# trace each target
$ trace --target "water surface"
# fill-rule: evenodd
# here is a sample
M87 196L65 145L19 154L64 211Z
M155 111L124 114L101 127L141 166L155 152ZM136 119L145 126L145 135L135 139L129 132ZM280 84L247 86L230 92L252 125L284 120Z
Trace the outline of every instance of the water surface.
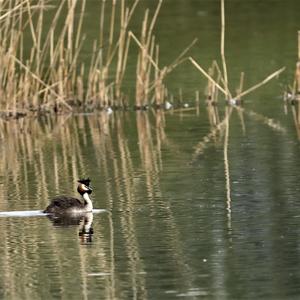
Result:
M0 123L0 211L39 211L45 208L52 197L61 194L76 195L76 179L87 175L92 179L94 207L108 211L93 216L93 233L90 239L84 239L80 233L80 225L57 225L43 215L23 217L0 217L0 298L7 299L220 299L297 299L300 294L300 263L299 259L300 223L299 189L300 175L300 161L299 127L294 124L295 107L284 107L280 97L284 83L290 81L296 59L296 38L300 9L298 1L233 1L228 1L228 31L226 51L233 88L238 80L240 71L246 71L247 86L253 84L284 64L288 67L285 75L247 97L243 109L227 108L220 104L217 111L206 107L202 97L199 110L180 110L173 112L116 112L111 115L101 113L51 117L31 118ZM197 35L201 41L192 53L207 66L218 56L219 28L219 1L169 1L164 3L156 31L164 52L161 60L166 62ZM170 84L174 91L182 86L186 102L194 104L192 96L196 89L204 90L206 82L191 66L185 65L170 77ZM219 130L215 130L215 119L223 120L226 113L230 115L228 124L223 122ZM153 1L144 1L143 5L153 7Z

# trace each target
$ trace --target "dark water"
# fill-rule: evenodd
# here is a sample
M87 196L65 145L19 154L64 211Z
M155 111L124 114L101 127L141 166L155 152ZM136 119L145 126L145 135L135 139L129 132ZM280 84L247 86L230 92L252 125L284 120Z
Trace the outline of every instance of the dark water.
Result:
M284 107L280 97L285 83L292 80L297 54L297 30L299 26L300 4L296 1L227 1L228 16L227 57L233 87L238 81L240 71L246 71L246 86L254 84L282 66L287 65L287 71L280 78L246 97L244 108L227 108L220 104L218 109L207 108L202 99L199 110L182 110L166 112L116 112L110 115L103 113L99 114L35 118L8 122L0 121L0 211L39 210L45 208L51 198L59 194L76 195L76 178L90 176L95 191L92 195L94 206L108 211L94 215L91 241L79 236L80 226L55 226L46 216L0 217L0 299L265 299L298 299L300 295L300 209L299 201L300 161L299 125L294 126L297 107ZM165 1L158 24L157 34L165 53L161 59L166 62L196 36L201 40L192 53L207 66L218 56L219 30L219 1ZM185 65L169 78L173 90L183 87L185 100L192 104L191 96L197 88L204 89L206 82L190 65ZM214 125L217 113L221 122L218 131ZM144 5L154 6L154 1L145 1ZM227 113L228 123L223 121Z

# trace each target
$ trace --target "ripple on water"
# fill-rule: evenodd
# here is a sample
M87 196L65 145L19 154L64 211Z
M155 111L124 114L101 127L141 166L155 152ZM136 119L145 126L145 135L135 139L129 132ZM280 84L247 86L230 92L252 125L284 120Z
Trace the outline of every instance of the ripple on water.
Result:
M177 292L176 297L190 297L203 296L207 296L209 295L208 291L200 289L201 288L192 288L190 289L185 292L178 293Z

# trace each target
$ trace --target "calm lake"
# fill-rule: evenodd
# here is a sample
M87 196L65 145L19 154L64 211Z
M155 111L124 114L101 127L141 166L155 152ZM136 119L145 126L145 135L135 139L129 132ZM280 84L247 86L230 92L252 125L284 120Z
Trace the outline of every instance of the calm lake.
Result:
M222 96L217 107L206 107L204 93L207 80L188 62L180 66L168 78L166 82L176 97L182 88L184 102L189 104L191 109L132 111L105 113L62 115L6 121L0 119L0 211L37 211L45 208L53 196L62 195L76 196L76 179L87 176L92 179L93 192L91 196L95 208L106 210L92 215L93 234L87 236L80 234L80 225L59 224L42 215L24 216L0 216L0 299L257 299L300 299L300 130L297 106L283 105L282 96L286 85L292 83L297 57L297 32L300 28L300 0L274 0L257 1L226 0L226 54L230 87L233 91L238 84L241 71L245 72L245 88L254 85L282 66L286 66L286 71L278 78L245 97L243 107L225 107ZM164 0L155 30L161 49L161 64L168 64L196 37L199 41L189 53L207 69L214 58L220 61L220 1L188 0ZM92 37L95 27L99 28L99 1L88 0L86 27ZM133 30L139 31L143 11L148 6L152 13L158 1L148 0L138 5L137 16L132 23ZM135 63L131 65L134 74L124 82L129 94L134 95L134 77ZM200 90L200 106L194 110L195 90ZM84 57L91 55L86 47Z

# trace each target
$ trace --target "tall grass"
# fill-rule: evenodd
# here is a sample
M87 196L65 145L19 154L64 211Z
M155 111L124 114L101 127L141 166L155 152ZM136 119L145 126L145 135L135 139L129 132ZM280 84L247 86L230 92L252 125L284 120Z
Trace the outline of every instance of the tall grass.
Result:
M128 105L122 87L128 64L128 59L132 38L138 43L139 52L137 58L136 99L135 103L136 107L146 106L151 100L156 99L158 104L163 103L166 89L163 83L165 77L180 61L176 60L176 64L159 70L159 46L155 42L153 31L163 0L158 0L158 5L151 19L149 10L145 10L140 40L135 37L129 26L140 0L135 0L129 5L126 0L101 0L99 15L99 35L92 45L90 60L83 61L81 57L82 50L85 40L84 25L87 0L63 0L54 7L49 0L2 0L0 4L0 62L1 66L0 75L0 113L16 117L29 113L61 112L72 111L77 108L90 110L124 106ZM51 23L46 26L46 13L49 9L53 16Z
M229 86L228 72L227 67L225 53L225 0L220 0L221 10L221 29L220 52L222 64L222 69L221 71L216 61L213 63L217 70L217 80L206 71L201 66L193 57L189 57L190 62L207 78L212 86L216 88L223 93L228 104L233 105L240 104L241 98L252 92L258 88L262 86L280 74L285 70L285 67L280 68L268 76L260 82L249 88L245 90L242 90L244 85L244 72L241 73L241 77L240 84L236 91L235 95L230 91Z

